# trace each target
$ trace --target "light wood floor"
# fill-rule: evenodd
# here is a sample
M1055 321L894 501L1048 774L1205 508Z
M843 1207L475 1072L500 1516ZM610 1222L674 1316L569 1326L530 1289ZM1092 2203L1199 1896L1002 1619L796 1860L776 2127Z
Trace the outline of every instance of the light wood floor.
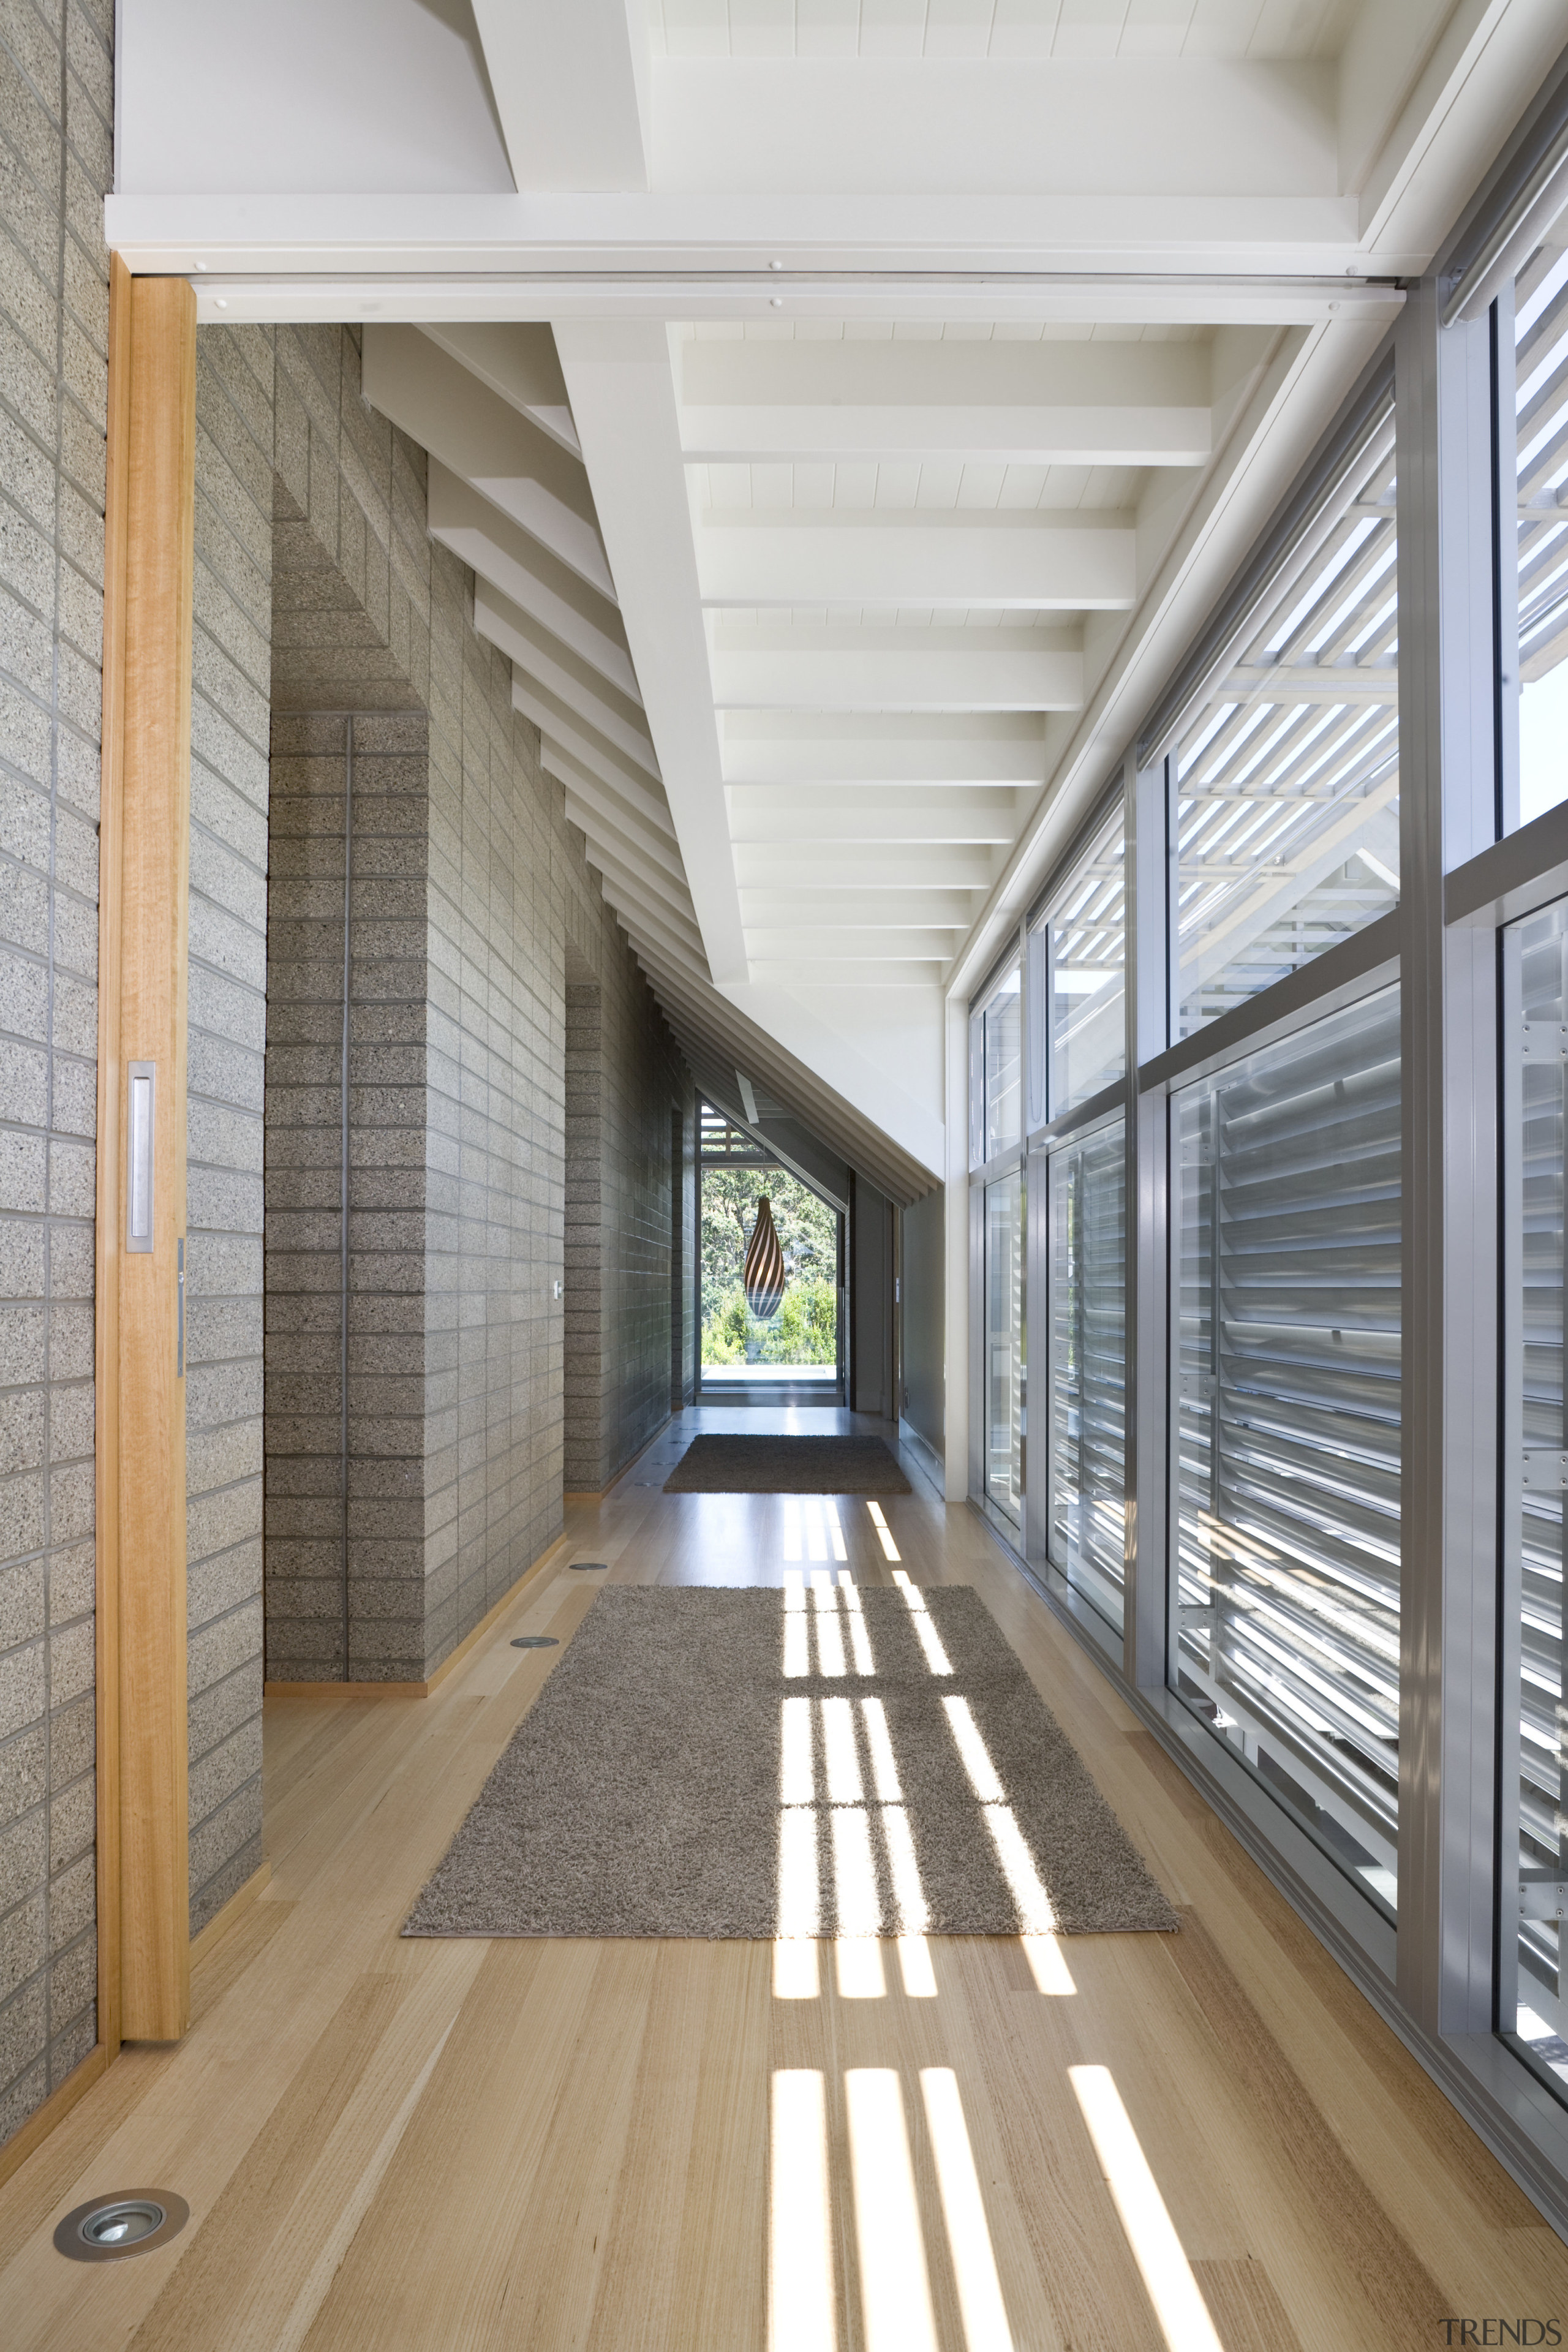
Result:
M1062 1939L1034 1954L1001 1939L881 1950L883 1992L847 1998L825 1948L815 1998L776 1998L771 1946L680 1942L401 1942L397 1926L555 1657L509 1646L520 1630L571 1636L605 1578L548 1566L492 1634L430 1699L268 1701L266 1894L196 1970L195 2026L178 2049L132 2048L0 2192L0 2336L8 2347L457 2352L460 2347L744 2352L769 2345L770 2231L779 2350L1017 2352L1199 2352L1214 2339L1170 2302L1155 2252L1146 2286L1068 2070L1106 2069L1226 2352L1401 2352L1442 2345L1447 2316L1568 2318L1568 2252L1232 1842L963 1507L945 1508L921 1481L882 1508L911 1576L976 1584L1181 1910L1182 1934ZM616 1581L781 1582L787 1508L777 1497L663 1496L674 1429L604 1503L571 1507L569 1557L605 1559ZM58 2216L96 2193L164 2185L189 2200L190 2226L165 2250L91 2268L62 2261L49 2241ZM891 1574L869 1512L840 1506L855 1576ZM1137 2224L1136 2184L1114 2153L1110 2167ZM733 1408L704 1425L760 1425Z

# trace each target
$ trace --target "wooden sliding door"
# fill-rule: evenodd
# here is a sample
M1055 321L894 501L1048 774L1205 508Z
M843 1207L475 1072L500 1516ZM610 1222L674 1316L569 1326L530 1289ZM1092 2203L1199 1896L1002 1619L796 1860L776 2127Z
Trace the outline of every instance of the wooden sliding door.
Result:
M171 2040L185 2031L189 2008L184 1317L188 896L194 543L195 300L183 278L132 278L116 257L111 280L100 862L99 1152L97 1213L100 2039L111 2053L121 2038Z

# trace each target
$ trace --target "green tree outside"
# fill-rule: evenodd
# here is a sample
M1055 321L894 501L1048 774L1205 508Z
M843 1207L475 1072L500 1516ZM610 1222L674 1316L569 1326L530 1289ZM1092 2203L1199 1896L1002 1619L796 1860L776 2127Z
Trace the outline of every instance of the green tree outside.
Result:
M701 1180L702 1362L717 1366L752 1360L776 1364L834 1364L837 1360L837 1217L834 1212L803 1183L779 1170L704 1168ZM752 1315L744 1297L743 1264L760 1196L768 1197L786 1267L786 1289L777 1315L765 1323Z

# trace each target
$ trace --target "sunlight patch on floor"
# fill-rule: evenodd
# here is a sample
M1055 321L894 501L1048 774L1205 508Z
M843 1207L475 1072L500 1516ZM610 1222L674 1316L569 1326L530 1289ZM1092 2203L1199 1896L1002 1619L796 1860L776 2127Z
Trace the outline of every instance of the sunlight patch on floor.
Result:
M1171 2352L1224 2352L1220 2341L1163 2200L1109 2068L1081 2065L1068 2068L1069 2078L1151 2303Z
M924 2068L920 2080L968 2352L1013 2352L1013 2339L1007 2318L980 2184L955 2073L950 2068Z
M837 2341L825 2084L821 2074L808 2070L775 2071L772 2081L769 2297L769 2352L833 2352Z
M939 2352L910 2151L898 2074L889 2068L849 2069L845 2078L853 2199L867 2352Z

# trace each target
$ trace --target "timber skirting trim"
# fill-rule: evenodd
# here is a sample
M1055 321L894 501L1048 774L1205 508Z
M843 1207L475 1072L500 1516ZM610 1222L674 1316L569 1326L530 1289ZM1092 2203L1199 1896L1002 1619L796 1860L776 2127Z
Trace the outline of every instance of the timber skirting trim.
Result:
M317 1682L264 1681L264 1696L275 1698L314 1697L377 1699L386 1697L420 1698L430 1696L512 1606L522 1591L570 1541L565 1533L556 1538L521 1575L482 1619L425 1681L344 1682Z
M258 1867L191 1940L190 1961L193 1968L204 1959L262 1893L272 1878L272 1864L265 1859Z
M9 2179L104 2074L115 2053L100 2040L58 2086L0 2148L0 2185Z

